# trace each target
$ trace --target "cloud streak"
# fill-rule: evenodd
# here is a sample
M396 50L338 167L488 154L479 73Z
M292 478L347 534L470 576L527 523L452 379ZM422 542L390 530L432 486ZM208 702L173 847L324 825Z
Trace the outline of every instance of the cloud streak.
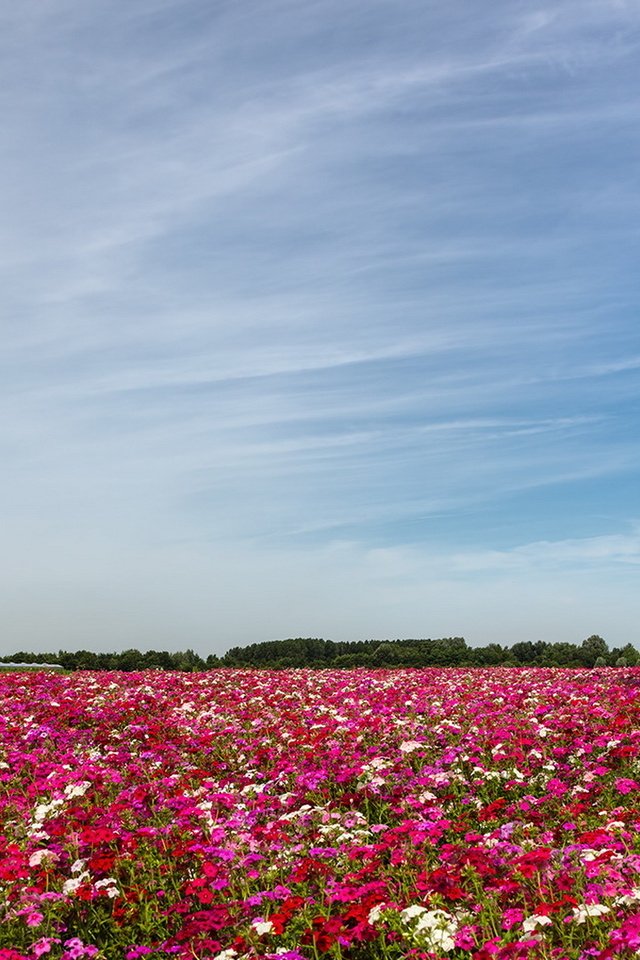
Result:
M489 628L486 594L497 598L502 577L522 577L519 598L500 594L517 637L553 628L548 617L530 629L524 573L534 571L542 609L560 571L588 610L599 611L585 557L596 553L603 594L635 608L619 583L620 567L633 567L638 470L637 192L636 188L639 7L630 3L495 4L480 17L468 0L441 7L415 2L219 3L161 1L76 3L54 0L44 5L0 13L3 209L0 225L0 280L3 290L0 508L7 533L3 573L12 601L6 636L46 637L55 592L55 637L62 637L78 603L80 629L94 629L110 601L123 604L113 635L136 634L142 644L165 621L184 624L206 648L206 618L217 616L188 584L223 578L224 629L235 642L315 629L321 607L296 570L315 581L324 603L341 582L347 594L325 628L337 635L376 632L367 603L391 632L416 627L427 581ZM388 586L389 617L375 599L372 558L387 556L409 571L407 585ZM260 582L269 568L296 584L294 601L280 585L271 592L296 611L289 628ZM442 604L430 632L457 633ZM25 563L17 580L14 557L42 556L31 577ZM559 632L568 636L569 618L558 598ZM110 563L129 572L109 580ZM247 614L246 590L255 598L255 612ZM174 564L190 574L167 575Z

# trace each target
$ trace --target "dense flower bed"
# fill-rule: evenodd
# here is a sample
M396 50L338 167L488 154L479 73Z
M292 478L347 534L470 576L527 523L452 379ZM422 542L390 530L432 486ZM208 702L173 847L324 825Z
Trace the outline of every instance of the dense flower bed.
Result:
M0 676L0 960L102 958L315 958L467 957L472 959L633 957L640 949L640 670L431 670L416 671L216 671L205 674L13 674Z

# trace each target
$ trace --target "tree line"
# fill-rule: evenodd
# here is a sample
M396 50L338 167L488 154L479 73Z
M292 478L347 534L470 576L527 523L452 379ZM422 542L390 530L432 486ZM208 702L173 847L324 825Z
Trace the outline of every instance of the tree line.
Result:
M99 653L87 650L40 653L18 652L10 656L0 657L0 663L58 664L67 670L112 670L135 671L149 669L200 671L223 667L279 669L296 668L408 667L453 666L461 667L518 666L574 667L631 666L640 665L640 654L631 643L611 649L602 637L593 634L577 645L568 642L524 641L509 646L493 643L480 647L470 647L463 638L334 641L317 638L294 638L262 642L232 648L220 657L213 654L205 658L191 649L175 652L129 649L115 653Z

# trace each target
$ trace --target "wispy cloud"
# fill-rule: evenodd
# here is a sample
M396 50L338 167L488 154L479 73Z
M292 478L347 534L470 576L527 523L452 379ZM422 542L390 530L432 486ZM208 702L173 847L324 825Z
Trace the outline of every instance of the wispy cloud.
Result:
M0 280L3 292L0 437L0 494L7 533L6 583L14 583L13 557L36 549L46 560L37 576L23 566L19 582L44 598L54 555L70 586L130 554L130 590L116 577L114 596L149 595L149 570L180 562L202 584L207 566L222 576L221 546L234 559L223 579L238 612L234 641L259 629L240 599L247 586L271 612L267 636L288 631L257 582L266 566L303 571L330 592L332 562L355 599L338 605L345 624L373 629L363 612L376 589L367 571L376 556L434 577L439 564L452 575L451 597L485 615L477 576L499 578L537 568L542 597L562 566L579 593L591 550L613 597L619 567L636 563L628 526L637 514L639 370L636 183L639 11L636 3L494 4L480 15L468 0L438 8L415 0L298 4L249 0L211 5L197 1L49 2L0 12L3 210L0 220ZM131 614L141 636L163 619L168 594L177 612L195 600L179 576L173 593L164 579L156 619ZM390 608L408 629L422 602L409 572L407 594L396 581ZM296 632L313 631L316 603L297 575ZM18 636L26 620L18 604L9 621ZM83 617L107 603L94 588ZM72 585L58 618L72 606Z

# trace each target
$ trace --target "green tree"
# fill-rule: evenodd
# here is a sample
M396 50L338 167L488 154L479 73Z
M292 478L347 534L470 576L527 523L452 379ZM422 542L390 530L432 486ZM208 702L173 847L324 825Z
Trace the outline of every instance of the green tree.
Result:
M621 649L621 656L625 659L628 666L637 666L640 661L640 655L635 647L630 642Z
M594 667L599 658L602 658L606 665L609 655L609 649L605 640L598 635L592 635L583 641L579 650L579 659L586 667Z

